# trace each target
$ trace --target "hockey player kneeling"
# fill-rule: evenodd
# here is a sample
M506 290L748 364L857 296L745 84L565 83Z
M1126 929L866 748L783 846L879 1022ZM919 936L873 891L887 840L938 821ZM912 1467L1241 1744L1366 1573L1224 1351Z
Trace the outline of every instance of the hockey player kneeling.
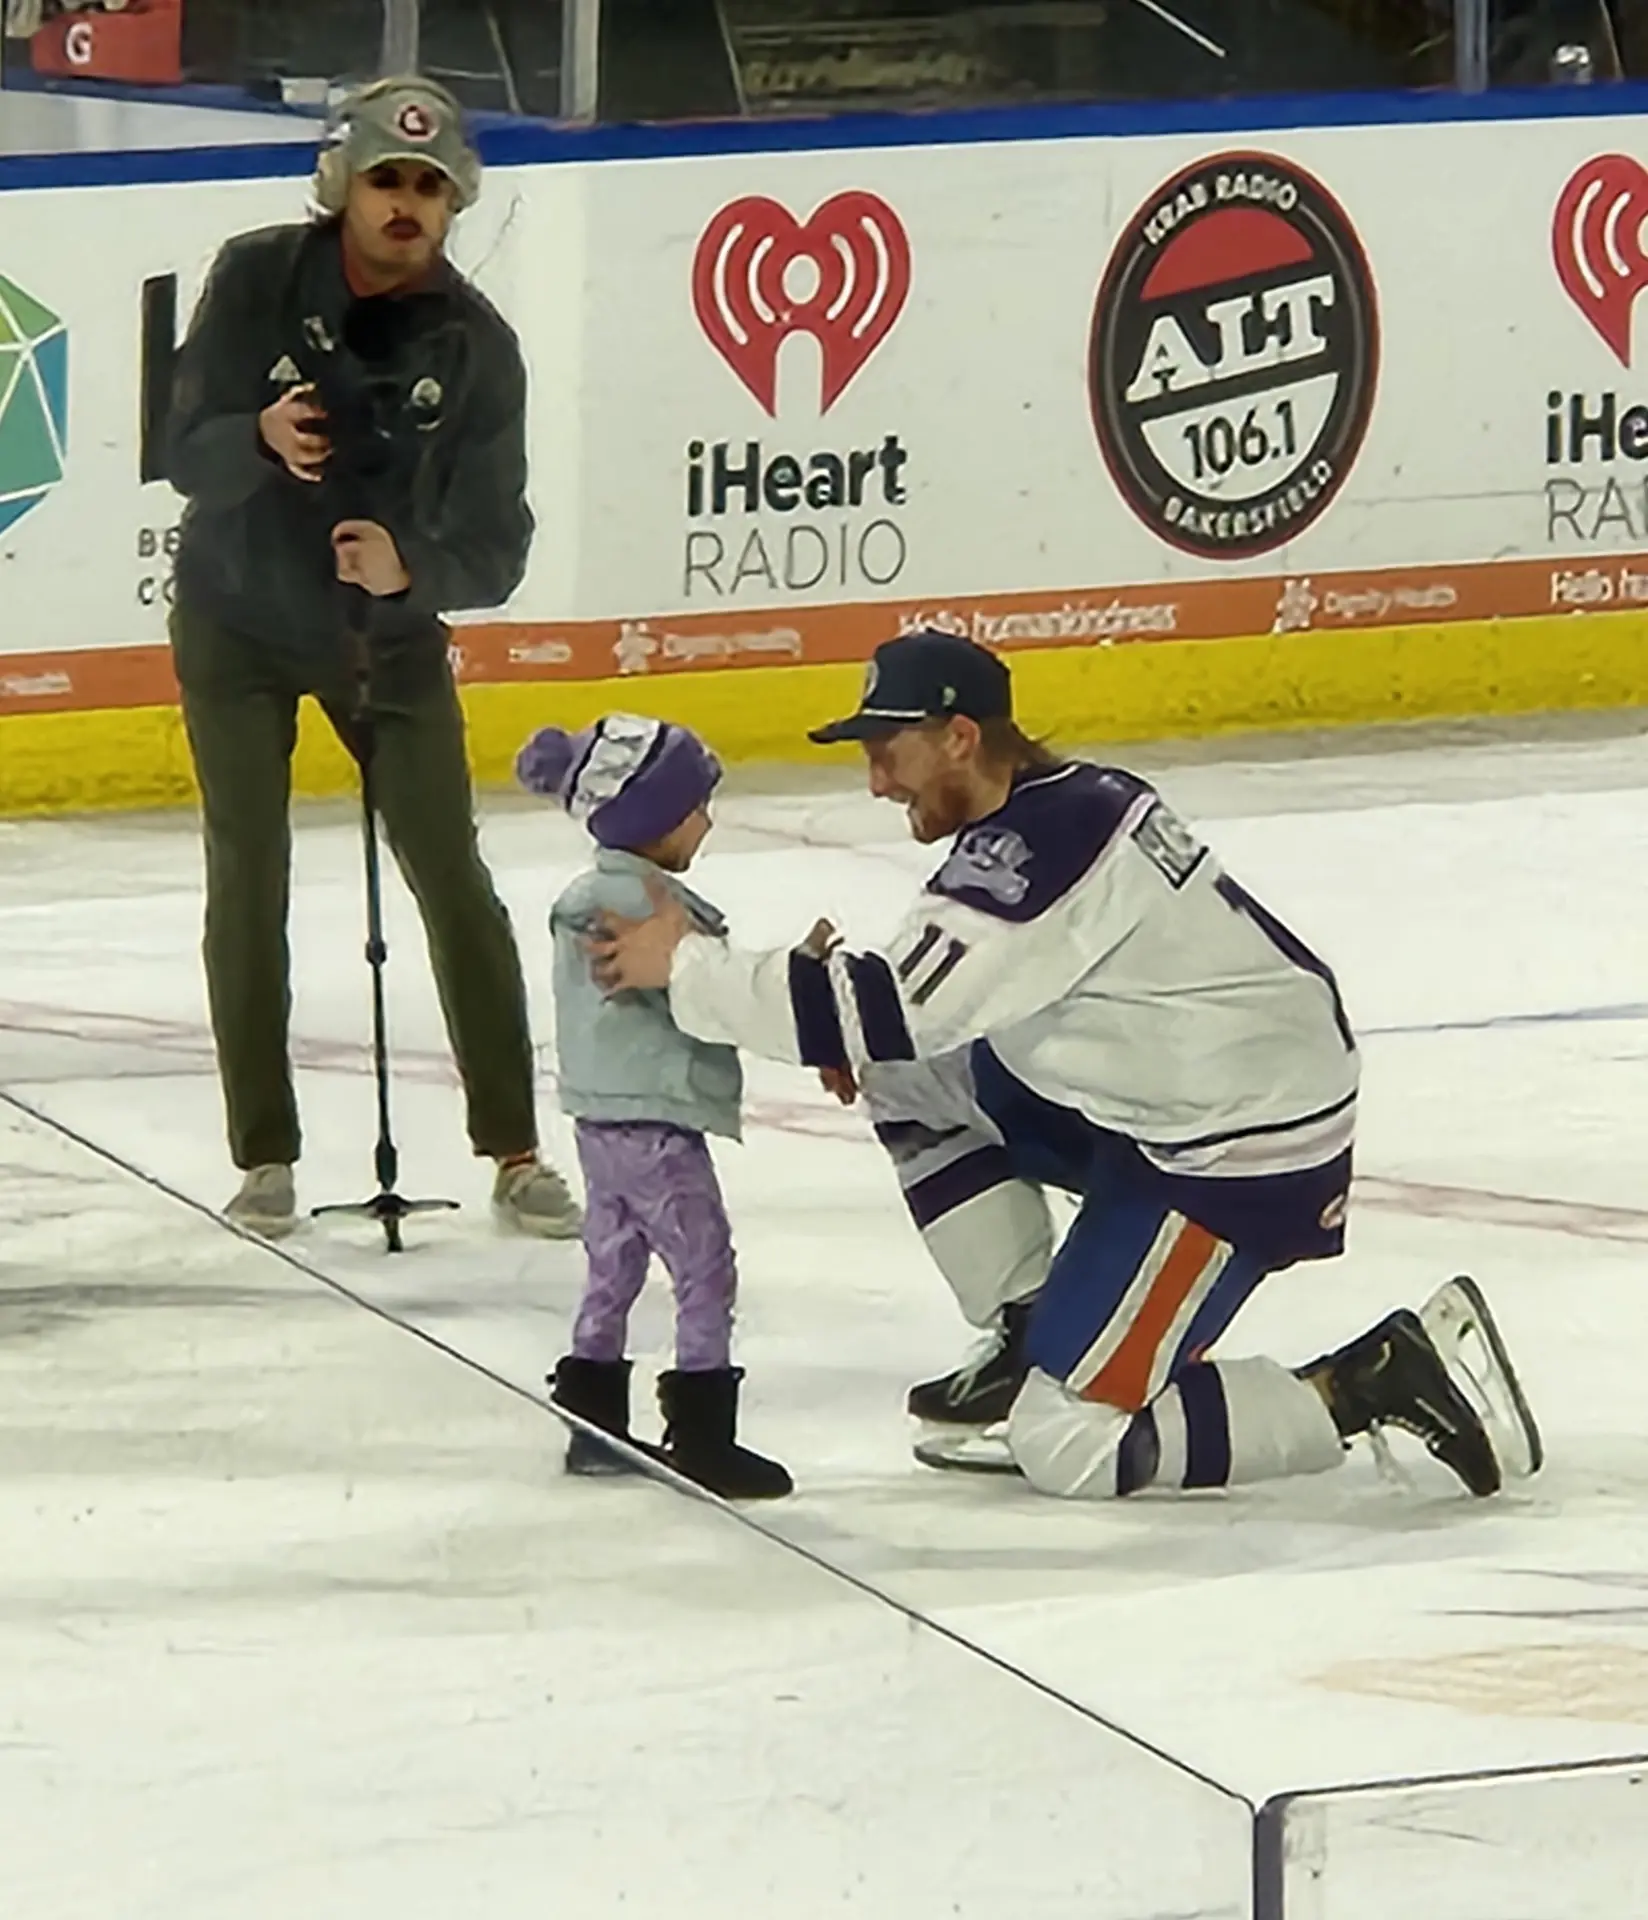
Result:
M799 949L750 953L701 936L671 902L644 921L609 921L593 944L598 975L610 989L668 987L675 1022L698 1037L818 1068L845 1095L860 1085L918 1228L969 1320L992 1334L980 1360L910 1392L928 1465L1009 1467L1047 1494L1091 1499L1155 1488L1218 1488L1336 1467L1354 1437L1394 1426L1413 1434L1477 1496L1540 1467L1541 1441L1486 1303L1472 1280L1450 1281L1419 1312L1398 1311L1343 1348L1295 1371L1267 1358L1223 1360L1208 1356L1266 1274L1343 1251L1358 1077L1357 1047L1330 970L1219 865L1144 782L1120 770L1055 759L1014 726L1008 668L971 642L928 630L878 648L859 711L811 738L863 743L872 793L905 805L916 839L954 843L886 953L847 951L823 922ZM1075 1222L1056 1246L1046 1189L1077 1197Z

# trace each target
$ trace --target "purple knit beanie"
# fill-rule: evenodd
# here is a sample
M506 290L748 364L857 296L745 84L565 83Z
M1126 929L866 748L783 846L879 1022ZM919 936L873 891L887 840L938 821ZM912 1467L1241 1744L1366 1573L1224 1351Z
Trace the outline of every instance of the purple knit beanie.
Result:
M668 722L615 713L574 735L553 727L540 730L521 749L516 762L517 778L527 790L557 799L574 819L583 822L599 845L629 851L663 839L709 799L723 775L718 759L691 730Z

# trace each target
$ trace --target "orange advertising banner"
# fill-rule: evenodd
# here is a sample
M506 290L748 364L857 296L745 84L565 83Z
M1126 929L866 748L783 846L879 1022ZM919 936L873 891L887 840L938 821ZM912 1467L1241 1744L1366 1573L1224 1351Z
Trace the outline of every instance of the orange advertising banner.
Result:
M612 680L743 668L863 662L883 639L923 626L943 627L999 650L1122 646L1294 634L1448 625L1463 622L1648 609L1648 551L1586 564L1527 559L1334 573L1191 581L1057 593L1040 592L578 621L486 621L452 629L453 665L462 684ZM167 649L160 646L5 655L0 666L0 714L164 705L178 698Z

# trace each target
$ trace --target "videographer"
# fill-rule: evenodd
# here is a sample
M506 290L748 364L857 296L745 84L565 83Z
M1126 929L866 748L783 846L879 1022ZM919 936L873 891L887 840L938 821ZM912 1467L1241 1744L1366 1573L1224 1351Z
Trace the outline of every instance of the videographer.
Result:
M226 1210L244 1225L275 1237L293 1227L300 1133L288 1051L290 774L300 696L314 695L345 744L358 753L369 725L379 812L420 911L447 1027L463 1083L474 1150L498 1162L493 1208L506 1225L552 1238L577 1234L580 1214L559 1174L539 1160L525 991L511 924L478 849L463 729L441 613L500 605L521 581L534 525L526 496L526 374L515 333L444 257L453 217L477 198L481 170L452 97L421 78L381 80L348 100L317 163L313 220L232 238L218 254L177 364L169 442L169 478L185 497L171 635L186 727L203 800L206 871L205 967L232 1157L245 1179Z

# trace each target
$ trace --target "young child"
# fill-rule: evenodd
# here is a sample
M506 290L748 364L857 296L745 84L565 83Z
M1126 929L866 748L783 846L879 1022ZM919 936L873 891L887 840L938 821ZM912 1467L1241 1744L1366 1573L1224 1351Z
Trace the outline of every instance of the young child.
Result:
M571 1346L551 1377L551 1399L607 1432L629 1441L628 1317L655 1253L671 1276L676 1296L676 1368L660 1376L657 1392L666 1427L661 1458L686 1476L726 1498L782 1497L793 1487L784 1467L736 1444L740 1372L729 1357L737 1277L731 1234L705 1134L739 1139L743 1074L734 1048L700 1042L675 1027L666 992L603 993L594 980L585 943L602 912L639 918L649 914L648 878L671 887L701 931L724 938L727 924L717 910L679 882L711 827L708 804L722 774L717 758L686 728L627 715L610 715L579 735L545 728L520 750L516 774L528 790L556 798L597 842L596 863L563 893L551 915L561 1105L573 1117L586 1187L584 1242L589 1269ZM587 1435L575 1432L566 1459L571 1473L621 1472L621 1457Z

